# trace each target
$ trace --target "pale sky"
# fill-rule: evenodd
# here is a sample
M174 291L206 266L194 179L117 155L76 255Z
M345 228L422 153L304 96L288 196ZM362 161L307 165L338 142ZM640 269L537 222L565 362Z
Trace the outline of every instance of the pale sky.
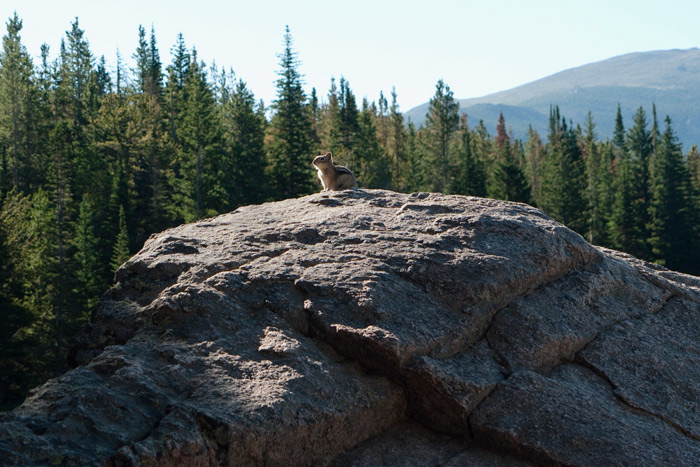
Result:
M354 0L339 2L328 0L239 1L125 0L3 0L0 9L5 23L15 10L23 21L22 41L38 65L41 43L48 43L55 58L61 40L76 15L95 56L105 55L110 72L116 67L116 50L132 66L132 55L137 45L139 24L149 32L153 24L163 65L171 63L170 51L181 31L189 48L196 47L200 60L233 70L267 106L276 98L275 82L279 65L278 54L282 52L285 25L289 25L308 93L314 86L322 99L327 95L331 78L345 77L360 103L363 97L376 102L381 90L388 97L395 86L401 111L406 111L431 99L439 78L449 85L456 98L470 98L505 90L570 68L631 52L688 48L700 46L700 3L696 0L594 0L582 1L556 0L502 1L450 0Z

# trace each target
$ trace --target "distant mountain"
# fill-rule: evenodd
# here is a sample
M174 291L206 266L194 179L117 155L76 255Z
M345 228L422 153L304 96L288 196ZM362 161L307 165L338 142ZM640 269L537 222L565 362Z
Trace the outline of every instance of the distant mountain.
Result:
M673 128L686 150L693 144L700 144L700 48L684 50L674 50L631 53L567 70L515 88L482 97L459 100L461 112L467 113L471 128L481 119L493 135L499 112L503 112L507 125L512 131L515 137L525 139L529 125L538 130L543 138L547 136L550 105L559 105L561 115L576 123L584 124L588 112L592 112L599 138L612 137L618 102L622 110L625 128L631 127L633 113L641 106L645 108L650 123L652 104L656 104L657 116L662 129L665 116L671 116ZM404 113L417 125L423 125L428 107L427 102Z

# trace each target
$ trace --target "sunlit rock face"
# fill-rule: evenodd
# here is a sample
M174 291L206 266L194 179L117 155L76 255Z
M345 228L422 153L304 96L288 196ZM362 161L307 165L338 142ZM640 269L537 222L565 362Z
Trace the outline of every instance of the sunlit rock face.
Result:
M668 271L614 251L599 249L536 209L525 205L477 198L424 193L404 194L375 190L349 190L241 208L232 213L175 228L151 237L140 252L117 271L117 284L101 300L88 327L78 337L70 358L74 369L36 389L21 407L0 416L0 457L10 465L504 465L698 465L700 445L700 279Z

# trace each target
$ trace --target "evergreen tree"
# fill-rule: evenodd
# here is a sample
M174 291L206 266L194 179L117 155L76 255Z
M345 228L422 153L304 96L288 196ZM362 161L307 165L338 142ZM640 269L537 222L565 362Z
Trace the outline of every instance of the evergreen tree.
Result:
M491 174L497 152L494 146L494 142L485 125L482 119L480 120L475 128L471 137L476 157L484 162L486 173Z
M154 27L152 25L149 44L148 75L145 90L148 95L160 98L163 90L163 82L162 65L156 39Z
M354 152L357 137L360 130L359 113L355 96L351 89L348 81L341 77L338 104L337 134L339 138L338 141L340 148L335 154L337 160L342 160L348 167L352 168L359 167L362 163Z
M376 114L374 109L365 98L363 101L363 107L358 120L358 129L354 143L354 153L356 156L358 170L356 174L358 178L358 182L361 186L369 188L379 188L388 189L391 185L391 173L389 161L379 140L375 123Z
M661 134L659 128L657 116L656 108L655 104L652 104L652 124L650 132L650 136L652 148L652 151L656 150L661 138Z
M179 142L178 133L181 117L181 113L185 100L184 89L187 78L190 56L187 50L183 36L181 32L177 38L177 42L172 51L173 55L172 63L167 68L168 77L164 91L164 105L167 114L166 123L170 136L171 141L177 145Z
M695 191L700 191L700 152L697 145L692 145L686 156L687 163L691 178L691 182L693 186Z
M590 233L590 240L592 244L608 247L612 246L610 234L611 209L615 202L614 181L613 177L614 165L614 150L612 145L609 141L599 145L594 143L591 148L591 159L595 158L596 162L590 163L588 170L596 173L590 177L591 182L590 199L591 210Z
M133 57L136 63L136 68L132 71L136 76L136 85L139 91L147 95L160 98L162 92L162 65L160 59L154 28L152 26L150 40L146 40L146 32L143 26L139 25L138 34L138 45Z
M558 120L559 110L555 107L550 113L550 124L549 145L546 164L542 180L542 195L539 201L541 208L554 218L581 234L586 234L588 230L588 199L586 195L588 182L585 171L585 164L575 131L567 127L565 119Z
M74 288L73 293L76 298L79 314L73 318L79 324L86 322L90 312L105 289L105 285L102 279L103 275L101 258L99 256L98 241L93 226L95 215L93 206L88 197L84 196L79 206L79 213L74 226L74 232L72 240L73 253Z
M11 181L11 186L25 192L29 191L35 176L34 172L38 169L34 155L36 151L36 106L37 91L33 80L34 68L30 57L21 41L20 34L22 22L16 14L7 22L7 33L2 40L2 50L0 54L0 148L6 148L5 163L8 173L0 177L0 192L8 192L10 187L7 181Z
M621 109L619 102L615 119L615 124L613 142L614 146L620 151L623 151L625 146L625 131Z
M377 134L382 147L386 148L388 147L389 129L389 105L387 100L382 91L380 91L380 95L378 101L378 111L376 117Z
M456 175L452 183L451 192L458 194L477 196L483 197L487 195L486 182L486 176L483 162L475 155L472 143L471 133L468 127L466 114L463 114L460 127L461 139L456 153L457 161L457 166Z
M641 106L634 115L634 124L629 130L626 136L624 148L627 152L632 174L631 205L627 208L631 209L635 224L632 229L634 236L631 243L626 251L640 258L649 258L648 238L649 234L647 228L649 224L649 159L652 152L652 140L647 126L646 113Z
M338 91L334 77L331 77L331 85L327 96L328 102L324 105L320 111L319 134L320 146L317 151L321 153L330 152L339 157L343 158L341 142L341 132L340 109Z
M266 122L263 115L257 112L253 94L242 80L239 80L227 99L222 104L222 121L226 155L223 160L221 177L228 197L226 209L233 209L239 206L266 201L268 191L266 186L265 171L264 137Z
M220 129L214 93L208 81L204 63L197 63L197 52L193 49L183 90L184 99L177 129L177 139L179 146L170 185L174 195L178 217L188 222L223 211L226 203L222 180L218 170L220 151Z
M526 142L525 149L526 164L525 165L525 174L531 187L531 198L534 203L539 205L539 200L541 196L541 179L543 168L545 165L546 152L540 136L537 131L530 126L528 130L528 138Z
M530 192L531 190L523 171L514 157L510 139L506 132L505 121L501 112L497 128L497 136L495 142L496 155L488 185L488 193L491 198L527 203L530 203Z
M458 129L459 121L459 103L454 100L453 91L440 79L436 85L435 95L431 98L426 116L425 128L427 133L427 152L432 168L432 191L443 191L447 189L449 181L451 156L450 151L452 140Z
M393 88L391 94L392 100L389 113L387 150L391 165L392 188L396 190L403 190L406 186L406 180L403 179L404 168L406 161L406 129L403 116L399 109L395 88Z
M29 309L22 304L22 298L25 294L24 286L25 282L23 252L27 245L26 235L30 203L27 197L13 191L4 197L4 201L0 207L0 255L3 259L0 263L0 309L2 313L3 325L0 329L0 410L9 410L21 402L28 388L35 382L32 378L32 369L27 366L28 358L34 343L27 339L27 333L21 332L23 328L29 327L35 319Z
M270 122L269 169L269 179L271 191L276 199L295 197L313 192L314 188L312 184L313 176L311 161L312 154L311 121L302 84L302 78L297 69L299 65L296 53L293 49L293 43L291 34L287 26L284 39L284 51L280 56L280 68L277 84L277 98L273 105L275 113Z
M677 138L672 130L670 117L665 117L666 126L657 150L652 156L649 212L650 216L649 232L650 231L649 243L651 247L651 259L672 269L696 272L700 271L697 261L700 257L697 252L698 242L697 230L698 212L691 199L692 195L690 179Z
M406 133L406 163L402 178L403 182L402 189L408 192L417 192L425 189L426 181L425 157L423 151L425 145L423 141L424 133L422 130L416 131L415 125L409 120Z
M110 264L111 269L115 271L131 257L129 246L129 236L126 221L124 207L120 205L119 212L118 234L115 243L114 242Z
M319 126L321 119L321 111L320 104L315 86L312 90L311 95L309 99L309 110L311 118L312 126L312 139L314 147L320 147L321 135ZM319 149L315 152L320 152L323 150Z
M149 85L149 63L150 59L149 52L148 43L146 39L146 33L143 26L139 24L138 33L138 45L133 57L136 63L136 68L132 70L132 73L136 75L136 84L139 91L145 93L147 88Z
M60 280L61 270L57 248L57 216L47 193L41 189L33 194L28 216L27 237L23 260L25 266L24 285L25 294L21 303L32 313L34 320L27 333L35 335L40 344L39 352L48 356L43 360L55 365L58 361L58 356L64 345L63 300ZM47 357L52 353L57 357Z
M634 175L629 156L624 152L618 154L613 163L613 171L614 175L613 186L614 197L608 224L608 230L610 237L610 246L615 249L627 252L634 251L639 238L638 225L632 206L634 199ZM618 152L618 146L613 142L614 151Z

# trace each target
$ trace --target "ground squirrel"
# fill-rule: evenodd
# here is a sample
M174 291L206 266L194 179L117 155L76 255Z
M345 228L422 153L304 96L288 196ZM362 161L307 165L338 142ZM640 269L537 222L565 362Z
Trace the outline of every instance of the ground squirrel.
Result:
M352 188L356 186L356 178L349 169L343 166L334 165L331 153L329 152L324 155L320 155L314 158L313 165L317 168L318 176L321 181L323 187L323 191L337 191Z

